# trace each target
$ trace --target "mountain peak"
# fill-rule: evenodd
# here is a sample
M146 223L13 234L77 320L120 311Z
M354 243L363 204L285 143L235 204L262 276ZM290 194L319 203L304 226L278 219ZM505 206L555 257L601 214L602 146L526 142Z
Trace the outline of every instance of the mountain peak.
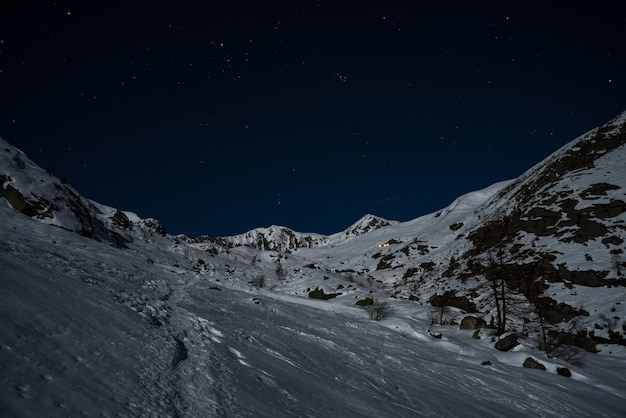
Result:
M375 215L371 214L366 214L342 233L342 235L347 236L358 236L374 230L375 230L391 225L397 224L397 221L391 221Z

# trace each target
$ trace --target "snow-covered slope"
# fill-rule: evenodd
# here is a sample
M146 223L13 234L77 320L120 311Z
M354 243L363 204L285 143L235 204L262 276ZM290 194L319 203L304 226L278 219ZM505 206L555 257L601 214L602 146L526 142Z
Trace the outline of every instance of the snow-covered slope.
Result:
M626 167L624 113L608 124L576 139L519 178L461 196L443 210L403 223L367 215L344 231L328 236L300 233L281 227L260 228L233 238L168 236L159 222L90 201L42 169L5 141L0 142L0 267L0 417L63 416L201 417L230 416L622 416L626 414L626 348L624 344L624 264ZM468 311L495 326L473 330L458 328ZM507 311L503 335L499 334L497 308ZM546 371L522 367L529 357L543 364ZM368 318L382 305L388 315L379 322ZM504 351L494 348L512 337L518 343Z
M428 308L410 301L393 300L394 316L379 323L368 319L366 312L347 299L315 300L247 286L240 278L246 265L213 257L206 260L207 271L201 274L183 265L186 259L202 256L187 249L177 253L156 238L159 248L142 249L150 254L150 260L134 249L120 249L33 221L2 206L0 309L2 324L0 352L0 413L3 417L62 416L204 417L209 416L464 416L620 416L625 412L625 351L619 350L587 358L585 367L576 367L524 347L509 353L493 350L489 336L475 341L470 332L447 326L434 327L442 339L433 339L428 332ZM547 372L520 367L529 355L545 364ZM571 369L571 379L556 375L557 366Z

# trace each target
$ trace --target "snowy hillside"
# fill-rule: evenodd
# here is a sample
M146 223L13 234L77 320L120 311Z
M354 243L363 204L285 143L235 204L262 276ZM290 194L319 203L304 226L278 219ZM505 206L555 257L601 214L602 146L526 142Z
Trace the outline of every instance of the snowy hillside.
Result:
M519 178L461 196L443 210L403 223L367 215L342 232L328 236L300 233L281 227L259 228L239 236L218 238L169 236L158 221L92 202L41 168L5 141L0 140L0 322L0 417L108 416L146 417L269 416L354 417L417 416L564 416L613 417L626 415L626 365L623 250L626 237L626 127L626 113L604 126L579 137Z

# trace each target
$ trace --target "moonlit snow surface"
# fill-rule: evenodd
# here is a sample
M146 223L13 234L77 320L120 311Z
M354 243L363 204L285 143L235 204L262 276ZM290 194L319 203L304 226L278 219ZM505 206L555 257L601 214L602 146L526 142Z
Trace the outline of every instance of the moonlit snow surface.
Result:
M26 218L3 203L0 207L0 316L2 324L0 346L0 416L9 417L102 416L107 417L320 416L409 416L534 416L623 416L626 410L626 354L622 347L610 346L597 355L586 355L584 367L571 366L523 346L509 354L493 350L489 335L474 341L470 331L461 331L455 326L442 326L433 330L444 335L439 341L428 334L428 308L412 301L388 299L394 310L394 316L379 322L369 320L365 311L355 306L353 297L319 301L296 295L287 283L273 289L269 273L266 289L252 289L247 283L249 266L238 252L208 259L203 251L173 244L169 237L147 236L130 244L129 249L120 249ZM530 355L547 365L548 371L525 369L520 364ZM202 256L206 261L205 270L199 272L185 267ZM557 366L571 368L571 379L554 374ZM267 261L260 258L255 268L261 270ZM488 359L492 366L480 365Z

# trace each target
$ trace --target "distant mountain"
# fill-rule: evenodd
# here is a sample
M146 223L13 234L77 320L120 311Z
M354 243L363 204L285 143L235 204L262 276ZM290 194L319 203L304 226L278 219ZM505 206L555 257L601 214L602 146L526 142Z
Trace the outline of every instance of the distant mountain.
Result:
M626 411L626 320L626 111L602 126L580 136L519 177L465 194L439 211L403 223L368 214L343 231L330 235L297 232L282 226L270 226L227 237L168 235L159 221L90 201L0 138L0 319L0 416L118 415L123 416L410 416L427 411L435 415L623 416ZM544 368L541 376L525 367Z
M314 247L327 240L325 236L318 234L308 234L296 232L288 228L274 225L273 226L262 228L257 228L242 234L228 237L215 237L202 236L195 239L194 242L199 243L215 243L222 247L229 248L240 246L247 246L261 250L268 251L277 251L281 252L292 251L298 248L304 248Z
M188 242L196 243L213 243L225 248L230 248L242 246L246 246L260 250L268 251L291 252L301 248L313 248L350 239L374 230L397 223L396 221L389 221L377 216L367 214L343 232L337 233L329 236L313 233L301 233L285 227L275 225L268 227L257 228L239 235L223 237L200 236Z

